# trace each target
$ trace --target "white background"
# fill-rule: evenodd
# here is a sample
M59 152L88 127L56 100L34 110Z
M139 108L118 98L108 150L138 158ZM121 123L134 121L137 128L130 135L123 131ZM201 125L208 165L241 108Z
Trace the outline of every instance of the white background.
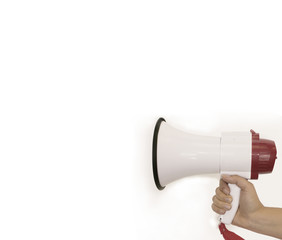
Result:
M216 224L216 215L210 210L211 200L218 182L218 176L196 176L173 183L160 193L155 189L151 169L151 143L154 124L159 116L165 117L167 121L184 130L210 135L219 135L222 130L248 130L252 128L264 137L277 141L278 157L273 174L263 176L254 184L264 205L282 207L280 152L282 148L281 116L282 42L282 1L122 1L11 1L0 2L0 238L4 240L13 239L181 239L220 239ZM247 239L271 239L234 227L229 227Z

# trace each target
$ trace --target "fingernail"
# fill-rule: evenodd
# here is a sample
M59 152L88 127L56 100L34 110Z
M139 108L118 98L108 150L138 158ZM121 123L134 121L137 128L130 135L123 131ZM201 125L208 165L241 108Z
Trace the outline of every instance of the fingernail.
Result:
M223 214L221 215L225 214L226 211L221 209L220 211L219 209L220 214Z
M227 202L231 203L232 201L232 197L229 197L225 199Z
M231 205L225 205L225 209L230 210L231 209Z

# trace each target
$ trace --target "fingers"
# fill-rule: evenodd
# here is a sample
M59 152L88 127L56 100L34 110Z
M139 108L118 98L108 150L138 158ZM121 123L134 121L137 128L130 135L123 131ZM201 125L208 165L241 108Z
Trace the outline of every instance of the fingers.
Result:
M226 182L222 179L220 179L220 183L219 186L220 190L226 194L227 195L231 194L230 193L230 189L227 182Z
M232 197L230 195L230 189L228 185L229 184L236 184L243 191L252 193L254 189L253 185L244 178L237 176L222 175L219 186L216 190L216 194L213 198L212 201L213 199L212 209L217 213L223 215L227 211L231 209L232 205L231 206L232 201Z
M219 186L216 190L216 196L215 194L212 200L213 201L212 208L215 212L222 215L226 213L225 212L231 209L232 205L231 206L232 198L229 194L230 194L230 189L227 182L226 182L222 179L221 178Z
M235 184L244 191L245 190L251 185L246 179L239 176L233 175L235 176L223 175L222 176L222 181L226 183Z
M212 200L213 200L212 208L215 212L219 214L223 214L227 211L231 209L232 205L231 206L232 198L232 197L228 195L227 195L221 191L221 190L219 186L216 190L216 194L213 198Z
M229 195L228 195L221 191L222 190L218 187L216 190L216 195L213 197L215 197L219 200L223 202L230 203L232 202L232 197Z
M226 202L228 201L222 201L216 197L218 196L216 194L213 198L213 205L214 205L219 208L222 209L226 210L230 210L231 208L231 203L230 201Z
M227 211L223 209L218 207L214 204L212 204L212 210L217 213L221 215L224 215L226 212Z

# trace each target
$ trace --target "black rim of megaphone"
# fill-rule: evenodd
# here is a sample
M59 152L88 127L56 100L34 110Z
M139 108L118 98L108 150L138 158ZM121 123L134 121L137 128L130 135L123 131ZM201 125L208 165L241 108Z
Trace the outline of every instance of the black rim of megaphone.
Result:
M155 126L153 138L152 158L153 171L154 179L156 187L160 190L163 190L165 187L160 184L158 173L157 164L157 151L158 135L160 127L163 121L166 122L164 118L159 118Z

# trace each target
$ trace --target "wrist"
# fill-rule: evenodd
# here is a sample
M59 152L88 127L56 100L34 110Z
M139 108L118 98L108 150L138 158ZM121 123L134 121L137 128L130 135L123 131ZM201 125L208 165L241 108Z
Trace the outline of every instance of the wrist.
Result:
M256 210L252 212L247 214L243 214L238 211L234 219L233 224L234 225L245 229L252 230L252 231L257 228L260 223L265 207L262 205L258 207L257 208Z
M268 235L279 239L282 239L282 233L281 229L282 221L281 215L282 217L282 210L281 208L261 207L256 211L251 214L250 215L247 222L244 223L246 223L245 228L252 231L262 234Z
M257 210L250 214L248 218L248 222L246 228L252 231L256 231L263 226L264 216L264 214L266 207L262 206L261 207L257 209Z

